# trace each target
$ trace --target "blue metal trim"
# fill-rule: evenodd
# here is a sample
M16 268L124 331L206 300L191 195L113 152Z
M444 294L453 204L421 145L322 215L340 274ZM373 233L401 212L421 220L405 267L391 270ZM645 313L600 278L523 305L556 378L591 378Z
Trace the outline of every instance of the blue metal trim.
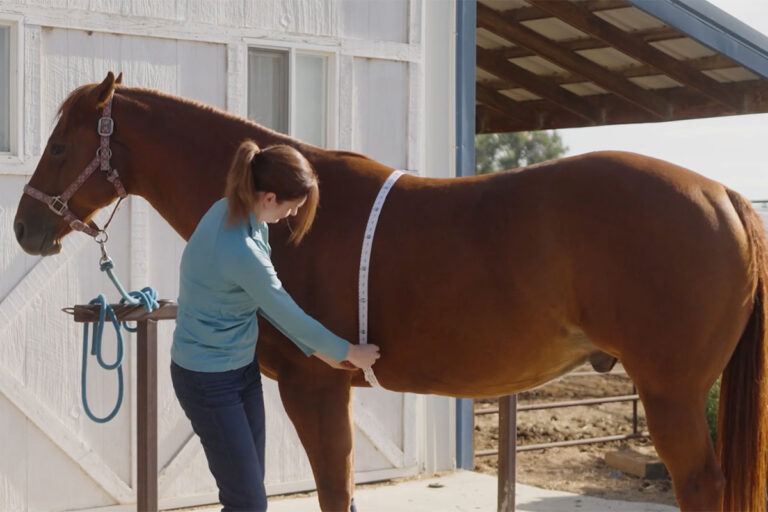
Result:
M768 37L754 29L722 10L704 0L628 0L632 5L677 29L706 46L726 56L764 78L768 80Z
M457 469L474 470L474 451L473 444L474 422L473 399L461 398L456 398L456 463Z
M474 140L475 132L475 86L476 52L475 46L476 36L476 0L456 0L457 21L456 42L456 176L473 176L475 172Z
M456 0L457 29L456 48L456 176L473 176L475 172L474 138L475 134L475 79L476 57L475 53L476 21L476 0ZM456 399L456 468L474 470L473 435L474 416L472 399Z

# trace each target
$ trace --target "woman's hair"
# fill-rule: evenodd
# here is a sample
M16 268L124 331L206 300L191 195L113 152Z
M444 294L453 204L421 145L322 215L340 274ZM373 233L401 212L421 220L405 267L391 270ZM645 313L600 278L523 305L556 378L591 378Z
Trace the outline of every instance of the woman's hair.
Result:
M300 199L306 197L306 201L297 214L288 241L297 245L309 230L313 222L319 200L318 179L311 165L301 153L292 147L285 145L276 145L261 149L253 140L246 140L239 146L227 176L225 195L227 199L229 212L228 221L232 223L248 218L254 207L259 192L273 192L278 202Z

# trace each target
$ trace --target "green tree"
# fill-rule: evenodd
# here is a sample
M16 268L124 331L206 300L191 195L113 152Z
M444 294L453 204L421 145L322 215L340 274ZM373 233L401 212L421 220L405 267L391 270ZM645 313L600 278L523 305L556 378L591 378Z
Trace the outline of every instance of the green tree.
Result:
M530 132L499 133L475 135L475 146L476 174L484 174L529 165L563 156L568 149L563 143L562 139L556 131L534 131Z

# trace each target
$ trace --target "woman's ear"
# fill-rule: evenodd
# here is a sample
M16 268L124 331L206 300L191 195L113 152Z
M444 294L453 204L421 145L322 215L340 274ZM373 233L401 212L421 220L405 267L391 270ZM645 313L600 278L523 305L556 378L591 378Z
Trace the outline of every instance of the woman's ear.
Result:
M266 192L264 195L264 201L269 204L276 203L277 201L276 194L272 192Z

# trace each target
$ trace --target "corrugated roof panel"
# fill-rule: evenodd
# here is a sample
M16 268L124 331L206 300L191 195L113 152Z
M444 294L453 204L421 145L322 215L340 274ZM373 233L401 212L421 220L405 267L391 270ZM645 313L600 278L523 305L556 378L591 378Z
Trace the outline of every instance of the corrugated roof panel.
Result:
M717 52L697 42L690 38L685 37L681 38L654 42L648 43L651 45L673 57L679 60L686 60L699 58L708 56L715 55Z
M653 90L656 89L664 89L669 88L680 87L683 85L665 74L661 74L657 75L652 75L628 78L631 81L645 89Z
M710 47L742 66L768 80L768 37L708 2L699 0L625 0L638 8L664 21L681 32Z
M603 48L583 50L578 51L577 53L603 67L610 69L622 69L642 65L639 61L611 47L612 48Z
M760 79L760 77L754 73L742 67L733 67L731 68L726 68L714 70L703 71L703 73L720 82L735 82Z
M545 19L531 20L522 22L521 24L550 39L556 41L560 41L587 38L587 34L562 21L557 18L543 18Z
M561 87L577 95L582 96L596 95L601 94L605 94L609 92L597 85L592 82L579 82L581 83L565 84L561 85Z
M511 62L535 74L544 76L559 75L566 75L570 74L567 70L547 60L537 56L533 56L529 57L522 57L510 59Z
M479 2L489 7L499 11L514 9L522 7L528 7L528 4L523 0L479 0Z
M516 46L514 44L499 36L483 28L477 28L476 33L476 44L485 49L496 49Z
M525 89L519 88L514 89L510 89L498 91L502 94L516 101L520 101L535 100L542 99L538 96Z
M611 9L607 10L593 11L593 13L608 22L627 32L653 28L663 27L666 24L660 20L641 11L634 7L626 7L628 8Z

